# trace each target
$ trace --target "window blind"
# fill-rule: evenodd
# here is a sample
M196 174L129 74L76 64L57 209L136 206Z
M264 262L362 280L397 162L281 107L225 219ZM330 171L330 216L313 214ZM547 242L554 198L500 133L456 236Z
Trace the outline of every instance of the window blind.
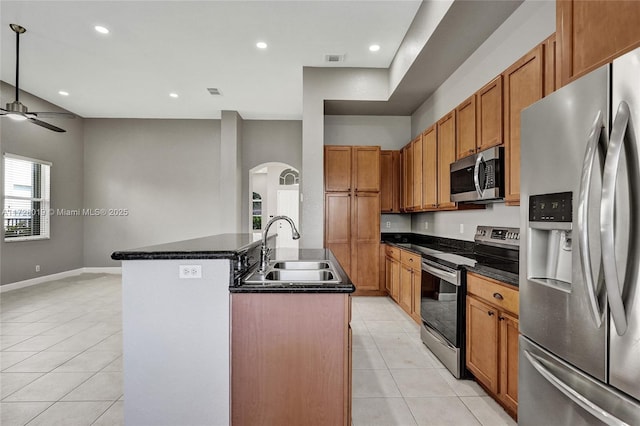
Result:
M51 163L4 153L4 203L3 212L4 234L5 241L14 241L49 238L50 234L50 175Z

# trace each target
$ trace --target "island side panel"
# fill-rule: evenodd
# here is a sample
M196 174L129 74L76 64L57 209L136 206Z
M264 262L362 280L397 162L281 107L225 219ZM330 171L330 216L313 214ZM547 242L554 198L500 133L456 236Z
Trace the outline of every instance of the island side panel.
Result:
M301 294L233 293L232 298L232 420L234 426L268 425L331 426L348 424L349 401L345 402L350 396L348 385L348 312L350 304L350 294Z
M124 373L124 416L126 425L174 426L179 425L229 425L230 382L229 375L229 302L230 260L189 259L185 260L153 260L123 261L123 339ZM179 279L179 265L201 265L203 278Z

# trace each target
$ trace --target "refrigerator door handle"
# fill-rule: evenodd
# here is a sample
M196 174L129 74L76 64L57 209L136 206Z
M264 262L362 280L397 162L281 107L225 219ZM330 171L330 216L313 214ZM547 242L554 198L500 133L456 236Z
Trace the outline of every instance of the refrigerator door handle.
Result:
M480 164L481 164L483 160L483 156L482 154L478 154L476 158L474 169L474 184L477 192L480 197L482 197L484 192L480 185L479 178Z
M542 364L539 357L524 349L524 355L537 372L541 375L551 384L575 403L584 409L592 415L607 425L628 426L629 425L593 402L588 399L560 379Z
M630 112L628 104L622 100L619 106L612 128L605 164L602 187L602 196L600 220L602 253L607 253L603 256L603 263L606 289L612 318L618 335L623 336L627 329L627 323L625 309L622 297L622 290L619 284L619 278L616 264L614 227L615 213L615 196L616 182L621 153L623 146L630 116Z
M598 111L590 132L585 154L582 170L578 206L578 221L577 219L579 253L580 265L585 282L587 301L594 321L597 328L601 328L603 314L600 308L596 292L596 285L594 277L590 254L591 252L589 240L588 225L588 214L590 202L590 191L592 184L592 178L595 166L594 162L601 146L600 140L603 135L603 128L602 111Z

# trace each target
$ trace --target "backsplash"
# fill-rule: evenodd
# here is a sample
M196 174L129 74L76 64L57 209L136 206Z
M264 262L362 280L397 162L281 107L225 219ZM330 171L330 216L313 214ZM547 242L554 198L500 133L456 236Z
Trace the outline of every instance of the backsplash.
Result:
M391 233L396 232L407 233L411 232L412 224L411 215L407 214L382 214L380 222L381 233Z
M507 206L503 203L488 204L484 210L474 210L443 212L430 212L416 213L411 216L411 232L425 235L429 235L460 240L473 241L477 224L478 225L513 227L519 228L520 224L519 218L520 208L512 206ZM387 232L383 228L382 232Z

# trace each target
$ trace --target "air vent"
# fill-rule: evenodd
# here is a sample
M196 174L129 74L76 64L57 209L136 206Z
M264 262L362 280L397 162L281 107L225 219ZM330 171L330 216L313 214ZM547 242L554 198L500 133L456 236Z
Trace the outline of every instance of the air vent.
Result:
M343 54L329 54L325 55L325 61L328 62L343 62L345 58L345 55Z
M212 95L216 96L221 95L221 91L217 88L207 88L208 92Z

